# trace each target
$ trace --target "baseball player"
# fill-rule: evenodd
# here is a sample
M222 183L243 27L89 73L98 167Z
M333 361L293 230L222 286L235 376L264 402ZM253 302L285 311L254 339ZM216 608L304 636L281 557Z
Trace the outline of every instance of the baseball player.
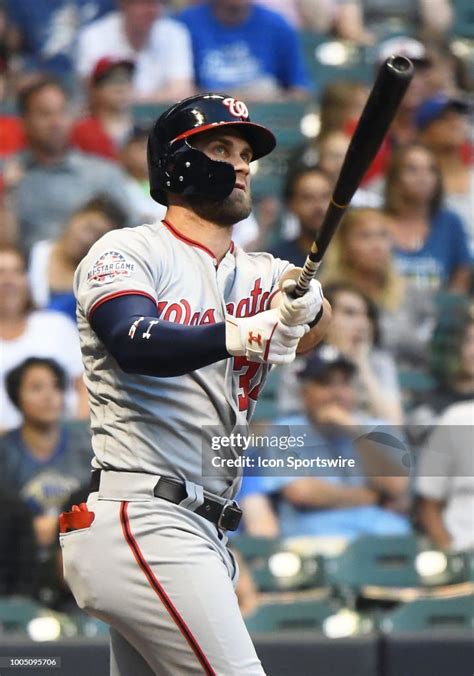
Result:
M316 280L303 298L292 300L295 272L291 265L266 253L247 253L232 243L232 225L248 216L251 210L250 163L273 151L276 139L269 130L250 121L246 104L228 96L209 94L190 97L171 107L157 120L151 132L148 147L151 195L168 209L163 222L110 232L94 245L78 267L75 279L78 322L90 404L94 454L91 491L88 501L59 518L65 577L80 607L111 625L111 675L130 676L212 674L243 676L264 673L241 616L234 591L238 573L235 558L226 546L228 530L236 530L242 513L234 498L240 486L239 470L229 469L210 477L203 475L203 455L212 454L208 429L219 427L224 435L247 426L271 365L292 362L297 351L308 350L322 338L331 311ZM239 450L225 447L218 454L231 459Z

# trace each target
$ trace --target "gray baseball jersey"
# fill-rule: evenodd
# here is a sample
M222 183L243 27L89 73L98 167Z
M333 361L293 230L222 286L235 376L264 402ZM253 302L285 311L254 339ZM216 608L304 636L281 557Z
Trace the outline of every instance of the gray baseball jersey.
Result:
M223 322L226 312L238 317L250 316L268 309L282 273L293 266L266 253L248 253L233 244L219 265L211 250L179 233L168 221L113 231L104 236L94 245L78 267L75 278L75 292L78 303L77 315L90 404L95 466L109 469L135 471L170 476L200 484L208 491L230 499L238 491L238 475L228 479L221 477L202 477L202 452L211 453L209 427L218 427L227 435L238 425L240 431L248 424L269 369L268 365L253 363L239 357L223 360L182 376L163 378L124 373L90 327L89 319L96 308L109 299L126 294L143 294L156 302L160 319L191 326ZM149 322L139 319L130 327L130 337L140 331L146 339Z

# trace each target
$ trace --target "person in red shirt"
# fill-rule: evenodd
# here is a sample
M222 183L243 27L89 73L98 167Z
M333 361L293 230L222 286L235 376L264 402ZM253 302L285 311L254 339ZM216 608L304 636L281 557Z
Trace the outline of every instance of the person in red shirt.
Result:
M132 77L134 66L132 62L124 60L116 60L106 57L97 62L91 75L89 87L89 97L90 115L78 121L74 126L72 132L72 143L83 151L95 154L113 160L118 160L121 145L125 141L133 127L133 121L131 109L132 95Z

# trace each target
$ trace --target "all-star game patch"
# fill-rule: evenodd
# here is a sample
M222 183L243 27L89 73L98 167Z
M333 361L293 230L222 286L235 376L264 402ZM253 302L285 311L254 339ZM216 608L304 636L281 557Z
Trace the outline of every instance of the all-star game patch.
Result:
M96 260L88 272L87 276L87 280L90 284L94 283L101 284L111 283L120 277L129 277L135 270L135 264L129 260L120 252L111 250L104 253Z

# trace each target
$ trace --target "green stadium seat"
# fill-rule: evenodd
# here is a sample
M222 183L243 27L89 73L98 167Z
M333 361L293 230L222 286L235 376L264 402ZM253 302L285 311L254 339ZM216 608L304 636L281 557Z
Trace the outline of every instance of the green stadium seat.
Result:
M342 588L349 588L356 592L363 592L363 587L372 586L397 588L416 587L421 586L421 582L414 565L415 558L418 552L418 543L414 536L367 536L359 537L350 543L344 552L340 556L327 560L327 573L328 579L334 586Z
M310 630L321 631L324 620L337 612L338 608L326 600L297 600L292 600L261 604L253 614L245 618L246 625L250 633L268 633L282 631L295 631Z
M452 32L453 36L474 39L474 5L472 0L453 0L454 19L452 27Z
M5 633L18 631L25 632L30 621L44 614L47 610L33 600L26 597L2 597L0 600L0 627Z
M259 590L263 592L294 591L326 587L325 562L322 556L300 557L296 553L282 551L250 569L252 576ZM299 560L299 568L293 570L292 566L285 566L284 556L291 557L291 562ZM278 556L280 559L278 569L274 565Z
M349 80L368 84L372 82L374 78L373 56L367 48L359 47L353 44L337 40L330 40L326 37L310 31L303 31L301 38L306 61L313 83L314 92L318 94L329 82L337 80ZM334 63L339 55L343 56L340 63Z
M255 537L243 534L235 536L231 539L230 544L231 548L237 550L245 561L251 562L257 559L267 560L270 556L282 548L281 542L277 539L261 537Z
M379 623L380 630L386 633L427 632L435 630L474 630L474 595L446 598L424 598L400 605L393 611L384 614Z
M279 373L277 369L272 369L269 374L263 390L259 396L252 420L254 423L258 422L271 420L277 417L278 413L278 401Z

